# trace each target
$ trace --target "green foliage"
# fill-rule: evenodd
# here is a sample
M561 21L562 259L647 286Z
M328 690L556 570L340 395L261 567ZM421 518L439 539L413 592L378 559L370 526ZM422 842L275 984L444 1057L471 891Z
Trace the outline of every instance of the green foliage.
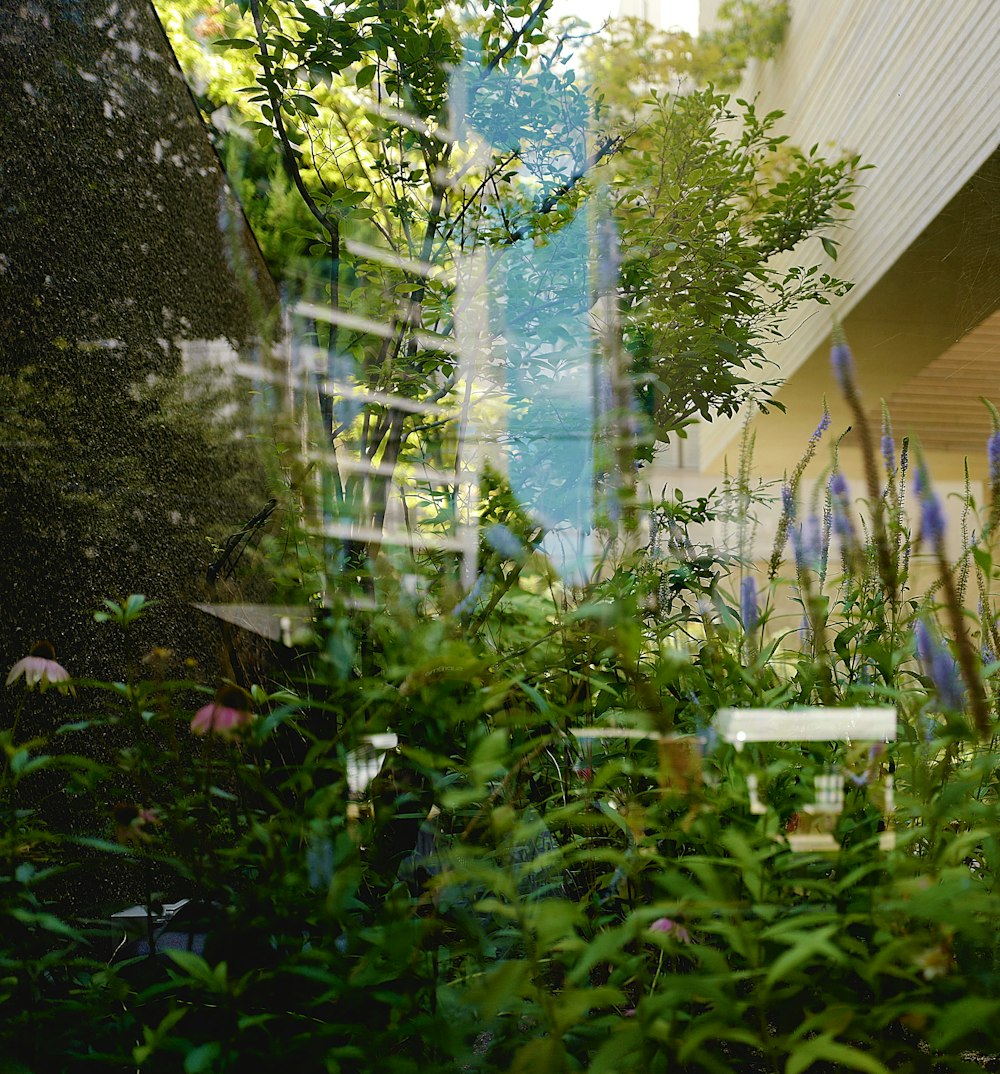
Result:
M141 616L150 603L142 594L131 594L126 600L120 603L109 599L104 600L105 608L94 612L94 620L98 623L113 621L120 627L124 629Z
M720 28L699 36L697 49L692 66L692 73L702 82L709 82L721 88L732 88L738 84L743 71L750 60L764 61L773 57L783 41L791 17L787 0L726 0L720 5L717 16L720 22Z
M793 266L780 259L809 236L833 228L840 203L845 203L859 159L852 157L831 162L787 148L775 129L780 113L759 116L751 103L739 102L740 112L731 111L727 97L708 90L681 98L652 98L643 147L623 160L613 185L624 253L622 276L625 338L643 406L653 419L658 439L666 439L693 419L734 414L748 398L763 408L776 405L769 395L774 386L752 372L766 367L763 345L780 337L782 319L795 307L845 293L849 286L814 267Z
M602 108L618 121L637 123L648 113L648 95L672 96L680 89L710 86L722 90L735 90L750 60L766 61L775 55L785 35L789 19L788 5L783 1L727 0L716 13L720 28L694 36L679 29L661 29L639 18L615 18L590 42L584 53L589 79L596 88ZM638 129L634 134L641 142L642 132Z
M755 625L728 591L743 556L714 550L698 533L723 510L714 498L660 504L650 547L607 563L599 581L573 592L541 564L540 533L501 476L483 480L481 584L461 601L447 582L410 594L384 561L369 581L371 611L324 607L274 680L244 690L194 679L161 649L133 659L113 681L78 681L79 695L34 695L20 678L6 687L11 715L0 730L0 1060L8 1070L337 1071L799 1072L964 1070L999 1048L996 743L976 730L912 651L915 622L953 601L954 585L917 595L906 588L911 544L899 468L886 476L892 495L872 541L843 528L841 571L830 568L829 529L815 558L793 495L783 530L796 550L794 579L769 578ZM644 401L662 434L736 404L781 313L841 285L810 270L772 270L771 260L832 223L854 164L779 153L780 139L747 105L740 136L720 136L728 105L709 90L652 110L649 142L623 163L613 191L629 259L624 268L625 327ZM359 108L337 131L353 130L361 194L333 152L328 173L307 175L309 121L330 122L342 86L385 94L430 124L443 121L443 60L459 58L450 13L409 2L389 8L251 3L218 14L225 52L272 58L254 73L264 144L277 137L317 239L338 258L347 228L375 228L410 256L446 237L443 266L464 248L459 218L474 220L473 245L557 235L586 190L509 190L510 218L435 185L433 168L447 165L444 142ZM895 704L900 740L861 758L850 744L731 745L717 740L719 708ZM392 361L361 338L322 341L369 360L374 385L424 398L450 370L404 326ZM538 76L541 8L491 6L477 26L489 65ZM422 330L447 317L449 292L357 263L356 310L415 293ZM848 787L829 854L793 851L790 837L828 768ZM113 959L110 914L135 901L150 912L183 897L192 900L172 922L180 942L150 958L148 916L133 946ZM87 623L91 652L109 635L148 636L152 602L138 595L109 600ZM994 637L988 594L996 569L988 531L969 556L987 607L968 643ZM308 590L330 564L303 540L280 583ZM875 778L893 774L896 845L884 848ZM405 453L397 414L372 414L370 447ZM782 629L780 598L806 615L802 635ZM746 463L732 488L741 514L752 499ZM331 300L343 283L339 264L321 285ZM996 661L971 664L990 691Z
M609 183L624 256L619 292L637 394L658 440L679 434L693 418L732 414L747 401L774 406L768 383L759 383L765 344L779 336L782 318L797 305L843 294L848 285L788 256L812 235L835 249L832 233L851 189L857 159L830 160L792 150L774 130L779 114L759 118L750 104L735 111L713 90L675 95L663 62L725 85L722 52L731 73L775 46L785 21L784 4L730 4L731 28L704 45L680 37L635 49L597 41L588 55L584 79L566 58L569 28L553 31L546 23L547 5L487 4L483 13L417 4L385 10L361 4L334 7L254 2L209 8L187 0L161 9L191 79L204 88L203 108L220 119L231 164L271 265L308 298L394 326L390 338L315 324L308 341L327 353L331 370L348 355L367 387L420 400L454 402L454 358L426 344L430 334L452 334L456 301L455 268L470 251L488 250L498 257L495 281L511 310L523 308L515 330L531 341L545 324L552 334L553 304L543 296L581 286L581 251L570 241L561 256L560 238ZM371 405L359 443L322 397L323 447L375 458L390 472L421 442L442 467L453 464L419 416L391 406ZM339 513L355 512L360 498L354 476L333 472L330 483ZM383 524L386 488L379 487L359 523L377 531ZM536 377L559 374L544 363L545 346L532 355ZM373 244L398 259L386 264L364 252ZM413 263L436 266L431 275L406 269ZM533 262L541 245L550 251L541 268ZM468 127L481 136L474 157ZM567 340L580 332L576 323L564 326ZM521 385L526 401L536 380ZM218 57L233 64L225 76Z
M749 646L725 579L738 562L698 545L698 531L723 509L712 501L670 501L650 548L574 599L539 569L515 506L498 478L487 490L490 518L516 532L526 546L522 560L497 553L492 583L470 621L378 580L378 613L335 613L316 625L296 683L254 691L250 708L229 736L191 737L194 683L160 677L101 685L48 734L24 740L15 726L4 730L0 839L0 1044L14 1070L907 1071L976 1069L971 1055L994 1055L999 1006L997 752L945 707L927 668L913 660L912 625L933 606L904 587L888 601L875 554L844 539L844 571L822 582L791 518L795 580L775 578ZM739 753L713 733L720 707L895 704L900 737L883 753L860 752L848 744L752 744ZM124 893L145 905L191 898L188 927L201 938L156 959L109 960L107 917ZM822 773L839 769L847 786L832 853L795 851L789 841ZM365 792L360 792L356 764L375 749L365 737L391 731L399 737ZM892 771L897 798L892 849L882 845L877 777ZM809 620L803 640L780 629L778 596L789 587ZM128 634L144 614L140 597L105 604ZM36 809L40 789L74 802L73 820ZM127 745L93 758L92 744L114 727L130 731ZM63 878L89 876L86 898L68 897ZM989 540L976 547L975 566L992 577ZM886 530L909 540L898 501ZM767 810L750 810L751 775Z

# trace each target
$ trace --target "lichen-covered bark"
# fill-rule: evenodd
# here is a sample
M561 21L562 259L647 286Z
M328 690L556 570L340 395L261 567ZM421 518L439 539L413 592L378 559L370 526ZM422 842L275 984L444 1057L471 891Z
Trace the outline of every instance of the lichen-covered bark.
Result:
M224 536L257 511L268 496L246 432L252 420L248 401L216 367L185 375L210 353L250 358L257 352L278 299L151 5L143 0L20 0L0 7L0 481L0 667L10 666L39 637L51 638L63 663L76 675L121 677L126 657L89 615L103 597L139 592L161 601L134 641L133 661L145 643L174 646L179 658L195 654L205 627L186 602L205 595L204 569L212 557L211 539ZM0 712L11 706L10 691L0 691Z

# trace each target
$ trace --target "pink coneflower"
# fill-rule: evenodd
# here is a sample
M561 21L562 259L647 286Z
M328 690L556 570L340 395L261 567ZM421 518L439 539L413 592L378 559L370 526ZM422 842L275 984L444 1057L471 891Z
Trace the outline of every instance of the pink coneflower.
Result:
M199 709L191 721L191 730L197 734L215 733L223 737L229 737L235 732L250 723L253 717L251 709L251 699L248 693L239 687L232 685L225 685L218 690L213 701Z
M652 932L671 934L681 943L691 943L691 938L689 932L681 925L669 918L665 917L661 917L653 921L649 927Z
M39 641L34 644L29 655L16 662L11 669L6 680L8 687L23 675L27 689L33 689L37 684L43 694L51 683L62 693L73 692L69 684L70 676L66 669L55 660L55 649L49 641Z
M147 825L156 825L160 823L157 811L153 808L144 808L134 803L118 802L112 810L117 840L122 845L132 844L137 845L151 841L151 836L144 830Z

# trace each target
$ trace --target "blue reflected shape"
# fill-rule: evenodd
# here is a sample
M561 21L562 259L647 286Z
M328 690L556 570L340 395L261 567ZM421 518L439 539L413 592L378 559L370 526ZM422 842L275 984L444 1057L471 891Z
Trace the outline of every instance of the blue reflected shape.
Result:
M452 82L452 129L461 139L474 135L498 152L518 152L523 186L537 190L533 213L506 206L501 233L509 239L490 248L487 280L490 335L504 353L509 413L504 443L510 487L523 507L547 532L540 546L566 581L582 582L589 574L597 546L592 534L596 506L594 444L599 403L598 382L608 378L599 368L597 343L590 316L596 246L607 246L608 212L580 212L557 229L535 235L530 221L540 207L555 208L563 192L586 172L590 107L585 94L573 82L546 71L483 69L475 49L469 49ZM600 289L614 285L604 278L612 261L601 257Z
M538 247L530 239L492 253L490 274L490 333L504 341L506 360L506 384L509 406L506 440L509 482L521 505L548 531L542 546L564 578L576 580L587 574L586 535L592 530L594 513L594 343L588 321L590 231L586 217L578 216Z

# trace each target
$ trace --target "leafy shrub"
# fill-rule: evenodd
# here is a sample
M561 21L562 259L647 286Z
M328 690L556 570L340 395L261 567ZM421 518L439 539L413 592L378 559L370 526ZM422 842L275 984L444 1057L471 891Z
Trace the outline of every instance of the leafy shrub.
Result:
M991 516L955 564L946 561L934 491L922 466L915 503L923 536L913 539L904 502L908 449L897 457L887 425L882 471L868 442L869 473L888 490L866 519L856 517L842 476L832 471L825 524L800 516L801 465L789 478L775 556L759 583L738 555L714 553L694 538L720 501L663 504L651 543L581 595L561 590L535 567L530 545L505 567L502 546L481 590L452 615L381 576L374 580L377 612L325 613L292 684L217 690L189 681L178 658L160 649L133 664L151 677L104 683L68 679L44 644L11 671L14 720L0 734L5 759L0 782L0 992L4 1070L265 1071L281 1060L303 1071L691 1071L976 1071L996 1064L998 979L996 669L990 605L948 634L972 571L985 598L993 572ZM729 745L718 739L712 717L723 708L814 705L895 705L899 740L861 757L850 744ZM789 838L822 770L838 772L846 789L833 854L793 851ZM131 632L146 610L141 596L98 611L94 630ZM938 575L923 596L910 589L910 553L924 540ZM895 778L894 847L883 840L886 819L872 787L878 773ZM150 910L122 947L110 915L131 900ZM782 633L775 607L790 596L804 614L803 630ZM754 495L744 465L728 493L745 518ZM28 707L50 714L47 734L20 720ZM860 399L847 358L839 354L849 398ZM791 542L794 578L780 578L785 542ZM978 687L988 707L981 727L971 701ZM766 810L751 808L751 776Z

